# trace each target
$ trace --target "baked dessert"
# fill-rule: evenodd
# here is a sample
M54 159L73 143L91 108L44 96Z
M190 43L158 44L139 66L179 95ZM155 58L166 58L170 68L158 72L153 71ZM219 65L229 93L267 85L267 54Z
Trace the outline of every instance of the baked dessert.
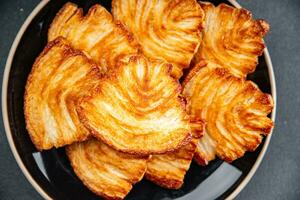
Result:
M254 151L261 142L263 137L270 133L273 123L271 119L266 116L272 111L273 105L273 101L270 95L262 92L253 82L238 78L232 75L229 70L211 62L206 63L202 62L190 71L183 83L183 94L186 96L188 104L187 105L188 113L205 121L206 124L204 136L199 140L195 154L195 159L200 165L205 165L217 156L226 161L230 162L243 156L246 151Z
M255 21L252 17L252 14L248 10L235 8L223 3L215 7L211 2L200 2L200 4L205 13L205 25L202 34L202 42L199 49L194 58L193 62L196 64L204 59L209 61L214 62L231 71L231 73L238 77L245 77L250 73L254 71L258 63L258 56L262 55L265 46L263 38L269 31L269 24L265 21L261 19Z
M91 7L85 17L83 14L83 10L73 3L66 3L62 9L58 12L51 25L48 31L48 41L51 41L60 36L65 37L75 49L81 50L100 66L110 69L115 67L118 60L123 59L128 55L137 53L139 46L132 36L123 26L120 22L114 21L111 14L103 7L97 4Z
M158 1L152 0L112 0L112 12L115 19L120 21L127 27L137 40L141 46L143 54L149 58L161 59L173 65L172 74L173 77L178 78L182 76L182 69L188 68L190 63L200 44L201 40L201 31L203 24L204 12L195 0L162 0Z
M96 64L89 60L82 52L75 50L69 46L68 42L64 39L60 37L48 44L36 60L29 75L26 86L24 100L24 110L27 130L33 142L38 150L45 150L54 147L60 147L78 141L83 141L90 135L89 131L82 125L78 118L76 108L78 101L81 97L86 95L89 90L93 89L98 82L101 76L99 69Z
M189 119L185 111L184 101L179 96L181 90L179 83L169 76L171 65L163 62L154 60L148 61L143 55L136 55L129 58L129 62L121 62L114 73L102 79L95 90L81 100L77 109L81 121L91 132L96 137L117 150L133 154L147 155L152 154L164 153L175 150L188 143L191 138L191 132L189 123Z
M146 168L146 164L148 157L143 158L132 155L122 153L115 150L103 143L95 139L91 139L87 141L73 144L66 147L66 153L76 174L89 189L95 193L107 199L123 199L128 194L132 187L132 185L138 182L143 178Z

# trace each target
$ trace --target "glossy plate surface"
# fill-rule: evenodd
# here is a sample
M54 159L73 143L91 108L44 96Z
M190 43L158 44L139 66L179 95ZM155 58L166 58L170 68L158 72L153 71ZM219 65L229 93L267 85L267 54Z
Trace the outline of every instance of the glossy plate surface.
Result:
M20 30L11 49L7 62L4 74L2 96L2 104L3 116L7 137L15 157L20 167L27 178L39 193L46 199L100 199L87 189L75 175L68 161L63 148L47 151L40 153L36 151L26 131L23 110L23 97L26 81L34 60L46 45L48 28L58 10L68 1L63 0L54 1L43 0L36 8L28 18ZM196 199L231 199L239 193L253 175L261 161L271 138L270 134L255 152L248 153L242 158L235 161L231 164L224 163L220 160L215 160L205 167L200 167L193 163L185 178L185 183L180 190L169 190L161 188L148 181L144 180L136 184L126 199ZM255 73L247 77L257 83L262 91L271 93L275 102L275 107L270 117L275 121L276 103L276 90L272 65L267 50L265 50L264 55L260 57L259 64ZM111 1L84 0L74 0L70 2L76 3L86 11L93 5L98 2L109 10ZM216 5L227 1L213 1ZM239 6L236 2L232 2L235 6Z

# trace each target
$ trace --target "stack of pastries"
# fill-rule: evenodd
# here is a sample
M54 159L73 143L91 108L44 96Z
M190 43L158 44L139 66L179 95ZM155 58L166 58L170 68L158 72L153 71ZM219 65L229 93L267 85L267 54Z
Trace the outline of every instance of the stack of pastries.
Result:
M269 30L269 25L263 20L253 20L250 11L234 8L224 3L216 6L208 2L197 2L193 0L112 0L112 14L99 4L92 6L86 14L76 4L66 3L57 14L48 30L48 44L36 60L28 77L24 99L25 104L24 109L27 129L33 143L39 151L62 147L66 147L66 153L76 174L91 191L107 199L123 199L129 192L134 184L140 181L143 177L163 187L170 189L178 189L182 186L184 178L193 158L199 165L206 165L216 157L231 162L243 156L246 151L254 151L261 142L262 137L270 133L274 123L268 117L273 108L273 101L271 96L262 92L255 83L245 79L247 75L255 70L259 56L263 53L264 45L263 38Z

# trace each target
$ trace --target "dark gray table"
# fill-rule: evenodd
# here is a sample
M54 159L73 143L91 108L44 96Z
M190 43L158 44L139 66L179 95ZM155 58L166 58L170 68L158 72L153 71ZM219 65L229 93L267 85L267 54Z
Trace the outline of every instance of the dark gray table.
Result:
M255 17L266 19L271 25L271 30L266 40L274 66L277 85L278 98L276 128L273 135L270 146L260 167L255 175L237 199L264 199L269 200L300 199L300 117L298 117L298 111L300 111L300 25L300 0L239 0L242 5L252 11ZM42 199L25 178L15 161L9 148L5 135L1 118L0 141L0 199L6 200L19 199L25 200ZM0 0L0 55L1 81L7 55L14 38L18 30L25 19L39 1L37 0Z

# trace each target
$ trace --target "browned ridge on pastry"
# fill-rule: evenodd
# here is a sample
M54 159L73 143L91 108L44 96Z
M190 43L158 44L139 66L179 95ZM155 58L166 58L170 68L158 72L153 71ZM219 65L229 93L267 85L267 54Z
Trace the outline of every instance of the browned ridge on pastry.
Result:
M163 153L177 149L188 143L191 138L189 119L185 111L184 101L179 97L181 89L177 81L169 76L171 65L167 64L162 61L154 60L148 61L143 55L136 55L129 58L129 62L120 62L115 72L100 81L99 86L88 96L83 98L78 108L79 116L84 125L92 132L94 136L120 151L135 154L145 154Z
M182 69L189 67L190 62L197 50L201 41L201 34L200 34L203 24L204 12L195 0L117 0L113 0L112 5L112 10L114 18L121 21L133 34L141 46L144 54L145 55L150 58L162 59L173 65L172 75L176 78L179 78L182 74Z
M217 156L226 161L230 162L244 155L245 151L254 151L262 140L262 135L269 134L273 126L273 122L266 116L272 111L273 103L271 96L260 91L258 87L252 82L234 76L226 69L222 68L218 65L213 63L209 63L205 66L196 66L188 75L183 83L184 87L183 93L186 97L188 102L187 107L188 113L202 119L206 122L205 133L198 143L195 155L195 159L201 164L204 165Z
M100 77L100 73L97 65L88 60L84 54L79 51L73 50L64 39L58 38L48 44L44 50L37 59L34 64L31 72L28 78L26 87L24 105L26 124L27 129L34 144L39 150L48 149L55 147L60 147L73 142L85 140L89 136L89 132L79 121L76 110L76 106L79 98L84 95L98 83Z
M114 22L111 14L103 7L97 4L91 7L85 17L82 10L72 3L67 3L57 14L50 27L48 34L48 40L51 41L59 36L65 37L71 44L75 48L83 51L99 65L102 67L114 68L118 60L123 58L127 55L136 53L139 47L135 41L132 35L128 33L120 22Z
M193 133L193 137L190 143L176 151L160 155L152 155L147 164L147 170L145 174L146 179L150 180L160 186L170 189L178 189L182 186L185 175L189 168L195 152L198 140L202 136L203 130L203 122L198 120L199 121L192 121L191 125Z
M194 61L196 63L203 59L217 63L223 67L229 69L235 76L244 77L249 73L254 71L258 62L258 56L262 54L265 46L264 43L263 38L269 30L269 24L263 20L253 20L250 12L244 9L235 8L225 4L221 4L216 7L212 4L208 2L199 2L205 13L205 23L202 40L199 50L195 56Z
M89 189L95 193L107 199L123 199L128 194L131 189L133 184L140 181L145 173L147 158L141 158L131 155L122 153L115 150L103 143L95 139L91 139L87 141L78 143L67 146L66 151L72 166L76 174Z

